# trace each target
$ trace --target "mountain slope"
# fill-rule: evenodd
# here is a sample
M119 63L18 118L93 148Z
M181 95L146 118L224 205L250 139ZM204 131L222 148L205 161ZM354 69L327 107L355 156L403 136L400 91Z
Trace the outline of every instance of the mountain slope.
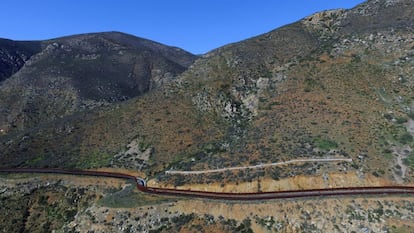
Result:
M0 82L8 78L13 74L17 72L31 56L41 51L41 47L40 42L25 42L15 41L4 39L0 39Z
M161 174L168 169L193 170L273 162L299 158L339 157L352 158L353 163L323 164L307 164L288 167L281 170L269 169L257 172L235 173L189 178L188 182L249 180L262 176L283 178L298 175L316 175L354 172L362 177L366 174L383 177L398 183L413 181L414 158L412 153L413 139L412 89L414 81L413 70L413 57L414 5L408 0L382 1L369 1L350 10L337 10L318 13L295 23L256 37L220 48L205 55L174 81L137 99L133 99L111 109L101 109L55 122L34 131L2 137L3 166L58 166L81 167L117 166L142 170L161 179L185 179Z
M21 58L10 56L9 63L2 61L1 66L14 66L4 70L4 77L11 75L0 84L0 128L5 132L30 128L42 123L72 114L78 111L125 100L142 94L171 80L186 69L195 60L196 56L177 48L167 46L154 42L129 35L115 32L88 34L65 37L37 43L41 50L29 50L30 46L34 47L35 42L7 42L15 45L15 48L4 43L1 48L15 54L21 54Z

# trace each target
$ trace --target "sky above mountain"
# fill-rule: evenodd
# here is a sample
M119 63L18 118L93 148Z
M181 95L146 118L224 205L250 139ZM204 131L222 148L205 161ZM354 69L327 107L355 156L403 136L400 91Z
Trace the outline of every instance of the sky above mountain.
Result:
M120 31L160 42L169 45L180 47L196 54L201 54L223 45L241 40L264 33L286 24L291 23L313 13L324 10L342 8L352 8L364 0L291 0L287 1L271 0L124 0L120 1L106 0L44 0L40 1L26 0L4 0L2 4L2 12L0 16L0 37L17 40L40 40L82 33L108 31Z

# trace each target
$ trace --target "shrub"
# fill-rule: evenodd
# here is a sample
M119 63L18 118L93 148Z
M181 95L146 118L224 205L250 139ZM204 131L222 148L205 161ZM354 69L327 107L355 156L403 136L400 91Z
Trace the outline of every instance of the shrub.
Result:
M411 143L413 140L413 136L409 133L404 133L404 134L400 136L399 141L400 143L405 144Z
M402 117L397 117L396 120L397 123L400 124L406 123L408 120L406 118Z
M334 141L333 140L317 138L315 141L315 144L319 149L324 150L328 150L333 149L338 147L338 144Z

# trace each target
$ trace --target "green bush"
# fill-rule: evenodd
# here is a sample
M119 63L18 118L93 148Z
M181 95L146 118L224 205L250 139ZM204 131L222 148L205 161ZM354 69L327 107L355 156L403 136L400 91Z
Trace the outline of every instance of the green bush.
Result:
M322 150L329 150L334 149L338 147L338 144L334 141L333 140L317 138L314 142L317 147Z
M77 163L77 167L80 168L96 168L108 166L113 156L107 153L101 152L97 150L93 150L88 156L83 156L79 157L79 159Z
M406 123L408 120L406 118L402 117L397 117L396 120L397 123L400 124Z
M413 136L409 133L405 133L399 137L399 142L403 144L409 144L409 143L413 142Z

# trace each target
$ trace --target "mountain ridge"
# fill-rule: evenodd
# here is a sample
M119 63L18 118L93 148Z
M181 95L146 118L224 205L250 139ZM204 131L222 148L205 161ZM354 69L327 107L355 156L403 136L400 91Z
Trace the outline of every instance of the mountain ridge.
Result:
M25 55L14 69L10 68L0 85L0 127L4 132L29 128L41 122L55 119L75 112L121 101L140 95L163 84L172 80L177 75L185 70L197 57L183 50L122 33L113 32L77 35L37 42L9 42L16 44L35 44L37 49L34 53Z

